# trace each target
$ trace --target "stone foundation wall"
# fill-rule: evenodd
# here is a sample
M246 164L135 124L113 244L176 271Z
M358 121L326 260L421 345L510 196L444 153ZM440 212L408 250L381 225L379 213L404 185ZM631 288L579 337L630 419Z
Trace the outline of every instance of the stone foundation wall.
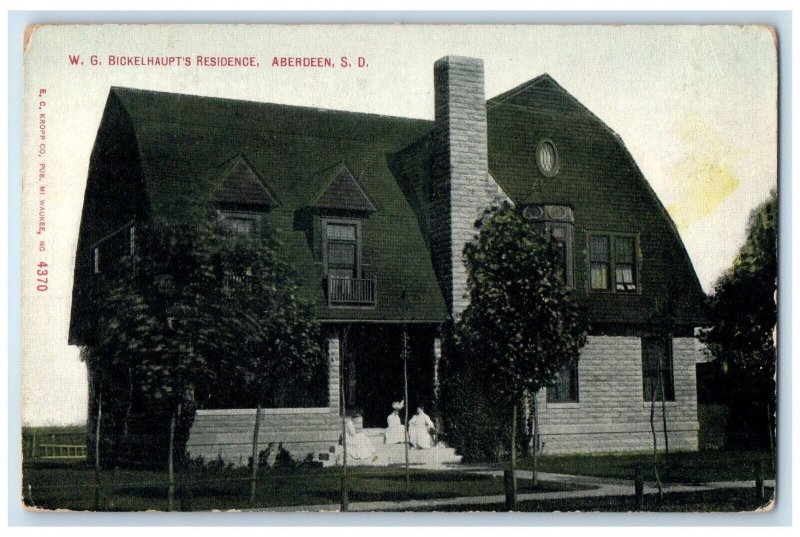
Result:
M338 413L328 408L286 408L282 409L262 409L260 417L258 451L267 450L271 443L270 462L274 461L279 444L291 454L295 461L301 462L311 454L313 460L322 462L326 466L334 462L341 432L341 420ZM199 410L192 426L186 448L192 458L201 457L208 462L220 459L236 466L246 466L251 456L256 409L227 409L223 410Z
M650 420L651 404L643 398L641 342L640 337L603 336L591 336L582 352L578 367L579 399L577 403L547 403L544 389L538 396L540 434L544 454L566 453L633 451L652 450L653 442ZM693 338L673 338L673 363L675 390L675 400L666 403L668 437L670 450L698 450L698 429L695 367L697 350ZM656 401L654 419L656 428L658 449L662 450L664 445L661 403Z

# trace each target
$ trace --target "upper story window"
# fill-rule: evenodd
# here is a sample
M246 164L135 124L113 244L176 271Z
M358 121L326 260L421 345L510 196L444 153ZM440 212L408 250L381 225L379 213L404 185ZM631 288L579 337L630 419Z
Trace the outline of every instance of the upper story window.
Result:
M560 263L560 277L565 286L573 287L573 272L572 268L573 236L571 224L558 224L554 223L546 226L552 236L557 242L559 247Z
M244 237L257 237L260 233L261 229L260 220L260 215L248 212L220 210L219 213L221 229L226 235Z
M536 150L536 163L541 173L546 177L553 177L558 173L560 162L559 156L555 145L552 140L544 139L538 143Z
M592 290L606 290L610 288L610 238L607 236L591 236L589 246L590 268L590 282Z
M662 336L648 336L641 339L642 356L643 392L643 401L660 400L663 386L664 401L675 401L674 379L673 372L673 356L671 338Z
M591 233L589 237L589 277L591 290L614 290L620 292L635 292L638 288L638 282L636 244L636 237L631 235L607 234L599 234Z
M523 208L523 215L528 219L538 223L542 226L543 230L555 239L559 245L560 261L559 276L565 285L574 287L574 219L571 207L555 205L529 205Z
M617 291L636 291L636 285L634 277L635 267L635 239L632 237L614 237L614 244L615 266L615 285Z
M325 221L325 249L326 273L330 276L353 278L359 277L359 225L355 222L331 221Z
M119 264L120 260L127 257L132 258L136 252L136 228L133 223L129 223L110 233L95 243L91 249L92 261L92 270L94 274L113 272Z

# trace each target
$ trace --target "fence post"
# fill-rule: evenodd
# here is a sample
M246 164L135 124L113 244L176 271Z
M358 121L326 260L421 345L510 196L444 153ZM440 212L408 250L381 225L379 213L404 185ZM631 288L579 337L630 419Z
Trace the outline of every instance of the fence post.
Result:
M506 469L504 472L504 481L506 502L505 505L506 509L510 511L516 507L516 498L515 475L513 470Z
M643 504L643 498L644 486L642 469L640 465L635 466L634 486L636 511L641 511Z
M764 476L763 465L763 461L758 461L755 466L755 485L756 499L759 503L764 502L766 497L765 495Z
M175 491L174 474L173 448L174 438L175 420L176 422L175 414L173 413L170 419L169 430L169 442L168 465L168 511L173 511L174 505L174 495Z
M253 430L252 453L252 467L251 478L250 501L250 505L254 506L256 497L258 460L258 448L259 432L261 408L259 403L256 409L254 431Z

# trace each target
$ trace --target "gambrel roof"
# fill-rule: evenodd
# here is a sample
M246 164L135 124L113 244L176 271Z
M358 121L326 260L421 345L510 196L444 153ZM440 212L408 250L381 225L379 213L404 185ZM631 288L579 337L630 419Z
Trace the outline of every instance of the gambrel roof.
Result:
M316 314L322 321L376 321L399 320L439 322L447 318L447 309L432 265L429 241L432 121L425 120L112 87L91 159L76 262L71 341L76 341L75 313L88 306L80 291L89 258L89 244L136 217L167 224L185 224L205 219L214 203L250 201L266 211L269 226L285 245L288 261L296 268L306 297L318 303ZM575 216L575 287L595 326L641 324L667 302L676 305L676 323L691 326L705 323L704 295L676 228L618 135L546 74L487 101L489 172L516 205L549 204L570 206ZM364 269L381 282L376 307L355 310L329 308L321 297L320 233L313 226L321 208L363 217ZM641 239L641 284L637 293L588 293L587 239L590 232L633 233ZM561 161L556 177L543 177L535 162L535 147L541 139L553 140Z

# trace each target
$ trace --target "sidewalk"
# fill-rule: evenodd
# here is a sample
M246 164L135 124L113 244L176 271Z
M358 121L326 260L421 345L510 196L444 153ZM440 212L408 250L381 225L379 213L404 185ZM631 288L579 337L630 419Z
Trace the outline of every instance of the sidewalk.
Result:
M634 482L617 479L537 472L538 480L573 484L591 487L581 490L529 493L517 494L517 501L572 499L600 497L634 496ZM349 512L388 511L407 511L419 508L433 508L449 506L496 505L499 512L504 509L505 495L494 495L403 501L349 502ZM754 488L754 481L730 481L699 484L662 484L663 493L680 492L693 492L723 489ZM319 505L290 506L257 510L266 512L285 512L300 511L315 512L340 510L339 504L323 504ZM471 472L495 476L502 476L502 470L492 470L475 466L461 467L461 471ZM644 483L644 495L657 494L658 490L655 483ZM532 472L516 470L517 477L523 479L532 479ZM765 486L775 487L775 480L765 480Z

